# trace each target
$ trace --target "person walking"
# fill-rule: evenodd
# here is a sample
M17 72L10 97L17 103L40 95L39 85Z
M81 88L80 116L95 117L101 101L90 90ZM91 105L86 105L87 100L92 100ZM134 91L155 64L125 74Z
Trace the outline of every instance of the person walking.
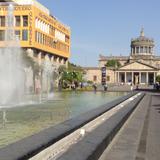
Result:
M108 87L107 84L104 84L104 91L107 91Z
M96 93L97 90L97 86L95 82L93 85L94 92L95 91Z

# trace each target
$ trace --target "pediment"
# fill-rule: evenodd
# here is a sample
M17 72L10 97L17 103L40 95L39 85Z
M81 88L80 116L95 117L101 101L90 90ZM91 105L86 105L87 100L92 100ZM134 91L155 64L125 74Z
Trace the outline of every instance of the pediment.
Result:
M145 64L138 62L133 62L128 64L127 64L119 68L119 70L155 70L156 68L147 64Z

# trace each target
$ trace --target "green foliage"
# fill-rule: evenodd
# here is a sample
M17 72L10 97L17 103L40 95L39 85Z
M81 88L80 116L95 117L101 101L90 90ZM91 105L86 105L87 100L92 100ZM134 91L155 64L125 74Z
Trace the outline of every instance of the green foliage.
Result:
M113 60L108 60L107 64L106 62L106 67L115 67L113 68L120 67L121 66L120 62L117 60L111 59Z
M156 77L156 81L160 83L160 75L157 75Z
M93 81L87 81L88 84L93 84Z
M79 72L83 72L83 68L80 66L78 66L74 64L69 62L68 65L68 71L74 71Z
M83 69L79 66L77 66L71 63L70 64L69 62L68 67L67 69L65 66L60 66L58 72L59 70L60 79L59 79L63 88L67 88L69 86L74 82L77 82L78 85L78 83L83 81Z

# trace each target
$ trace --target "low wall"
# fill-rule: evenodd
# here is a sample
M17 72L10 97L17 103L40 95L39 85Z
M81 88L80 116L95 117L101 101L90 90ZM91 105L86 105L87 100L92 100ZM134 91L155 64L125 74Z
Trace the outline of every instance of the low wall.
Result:
M5 160L26 160L35 155L46 148L63 138L84 125L101 115L107 111L111 109L125 100L131 97L136 94L138 93L136 92L132 92L125 96L119 98L113 101L101 106L97 108L82 114L74 118L68 120L55 126L51 127L31 136L30 136L19 141L9 145L1 149L0 150L0 159Z
M145 95L144 93L142 94L132 102L118 112L110 118L108 119L102 124L89 134L87 135L80 141L72 147L59 158L56 160L98 160L100 156L101 156L103 152L109 144L113 138L125 122L144 96Z

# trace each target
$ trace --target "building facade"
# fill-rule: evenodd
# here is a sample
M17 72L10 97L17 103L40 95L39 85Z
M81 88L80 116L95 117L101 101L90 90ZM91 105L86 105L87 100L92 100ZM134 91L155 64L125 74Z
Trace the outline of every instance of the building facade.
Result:
M106 56L100 55L99 58L99 67L96 69L96 72L94 72L92 68L92 76L91 73L89 79L97 83L101 83L103 81L102 80L101 68L106 66L106 65L108 61L112 60L116 60L120 63L120 67L114 66L116 67L108 68L106 67L106 83L129 84L152 84L156 82L156 76L160 74L160 57L156 56L154 52L154 40L145 36L144 34L144 30L142 29L139 37L131 40L131 49L130 56ZM99 69L99 75L101 75L101 77L97 78L97 81L94 81L96 74L95 74ZM90 71L86 69L87 73Z
M20 40L20 45L26 53L27 54L40 63L44 60L48 60L54 64L56 66L63 65L67 65L68 61L68 59L70 56L70 28L67 26L63 24L52 15L48 9L35 0L14 0L5 2L2 0L0 2L0 47L4 47L5 45L5 31L7 27L6 24L6 17L8 13L8 6L11 1L14 7L14 28L16 37Z
M62 23L54 16L51 13L47 8L35 0L0 0L0 48L3 54L3 49L10 47L20 47L25 55L26 55L25 60L30 62L30 64L21 69L24 73L25 81L24 83L26 87L25 87L28 93L30 87L32 91L41 90L47 92L53 88L53 85L58 87L59 81L58 76L59 72L58 68L62 65L68 67L68 60L70 56L70 39L71 33L70 28ZM55 74L57 76L55 79Z

